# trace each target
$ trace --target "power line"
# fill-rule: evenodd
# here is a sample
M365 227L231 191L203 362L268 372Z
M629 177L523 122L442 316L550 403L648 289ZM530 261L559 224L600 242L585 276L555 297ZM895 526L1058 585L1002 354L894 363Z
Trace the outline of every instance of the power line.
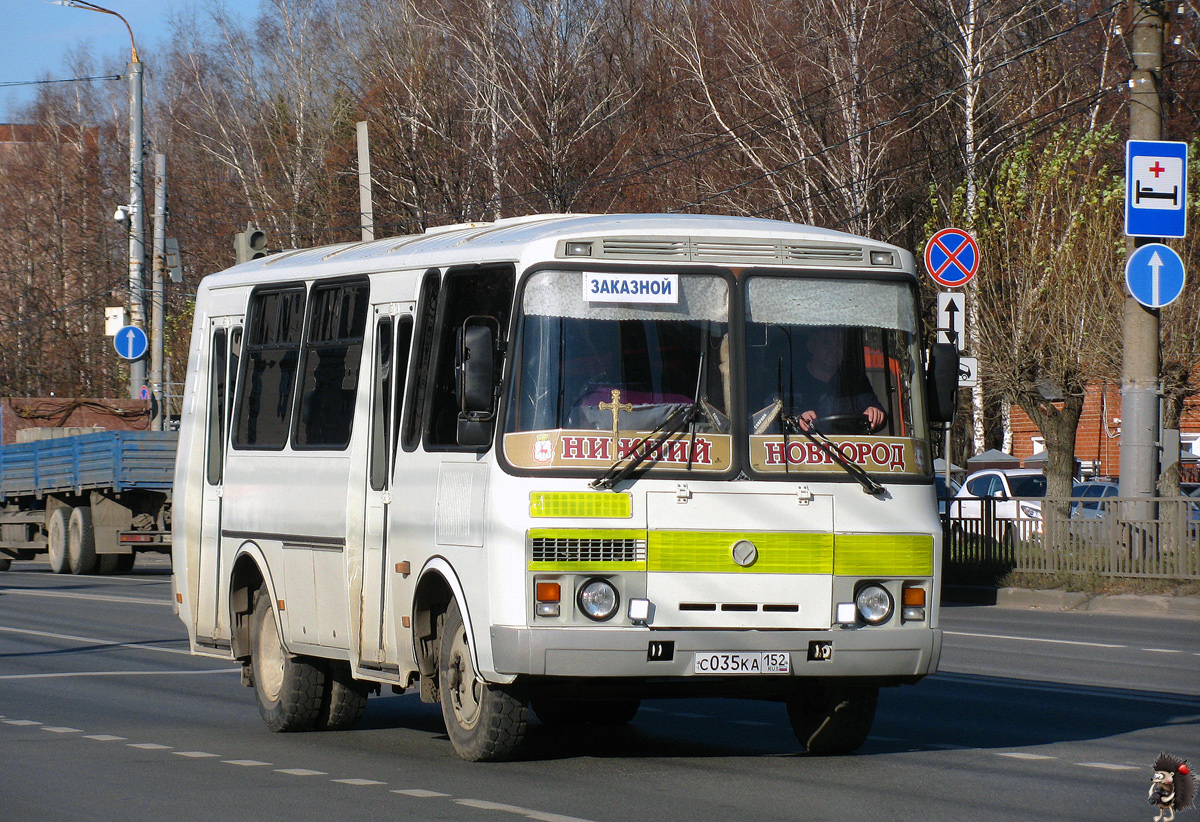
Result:
M97 81L106 80L121 80L125 75L104 75L98 76L75 78L53 79L30 81L0 81L0 88L68 83Z

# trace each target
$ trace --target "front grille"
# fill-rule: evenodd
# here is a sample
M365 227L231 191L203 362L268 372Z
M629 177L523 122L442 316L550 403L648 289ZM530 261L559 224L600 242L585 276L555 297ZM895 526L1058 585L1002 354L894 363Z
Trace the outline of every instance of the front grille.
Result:
M864 261L864 255L862 247L823 245L784 244L783 249L783 258L785 262L795 261L804 262L810 262L817 261L855 263Z
M532 562L644 562L646 558L646 543L644 539L628 538L532 538Z

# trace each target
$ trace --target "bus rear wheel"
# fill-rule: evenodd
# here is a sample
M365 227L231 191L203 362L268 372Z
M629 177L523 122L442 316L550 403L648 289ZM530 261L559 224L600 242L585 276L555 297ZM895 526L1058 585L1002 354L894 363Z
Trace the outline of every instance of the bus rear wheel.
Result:
M329 661L326 673L326 681L321 710L315 725L317 729L334 731L349 730L357 726L366 708L369 690L367 683L353 679L350 664L339 661Z
M795 735L811 754L820 755L848 754L856 750L864 743L873 723L876 709L879 687L873 686L849 685L817 681L806 682L787 702L787 711Z
M439 685L441 705L448 737L459 756L468 761L503 761L513 758L526 735L528 710L525 703L504 686L486 683L478 675L471 656L468 640L458 604L453 599L440 619Z
M321 714L325 685L325 672L323 667L308 659L289 655L282 645L275 611L265 587L256 593L251 625L252 658L251 664L254 689L260 713L267 727L274 732L302 731L313 728Z

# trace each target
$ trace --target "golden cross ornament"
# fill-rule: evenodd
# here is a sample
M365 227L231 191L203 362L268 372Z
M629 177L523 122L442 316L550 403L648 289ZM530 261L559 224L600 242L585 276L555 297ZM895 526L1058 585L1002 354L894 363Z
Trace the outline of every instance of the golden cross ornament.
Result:
M619 451L619 411L633 411L632 403L620 403L621 390L613 389L611 393L611 402L600 402L598 406L601 411L611 409L612 413L612 460L618 459Z

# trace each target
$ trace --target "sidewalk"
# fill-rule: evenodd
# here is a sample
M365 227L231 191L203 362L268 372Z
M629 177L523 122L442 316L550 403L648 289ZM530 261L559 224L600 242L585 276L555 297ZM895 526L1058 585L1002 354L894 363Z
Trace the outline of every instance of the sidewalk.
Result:
M998 588L948 585L943 588L943 601L974 604L993 605L998 607L1032 610L1065 611L1192 619L1200 620L1200 596L1139 595L1135 594L1096 595L1080 592L1070 592L1060 589L1042 590L1018 588Z

